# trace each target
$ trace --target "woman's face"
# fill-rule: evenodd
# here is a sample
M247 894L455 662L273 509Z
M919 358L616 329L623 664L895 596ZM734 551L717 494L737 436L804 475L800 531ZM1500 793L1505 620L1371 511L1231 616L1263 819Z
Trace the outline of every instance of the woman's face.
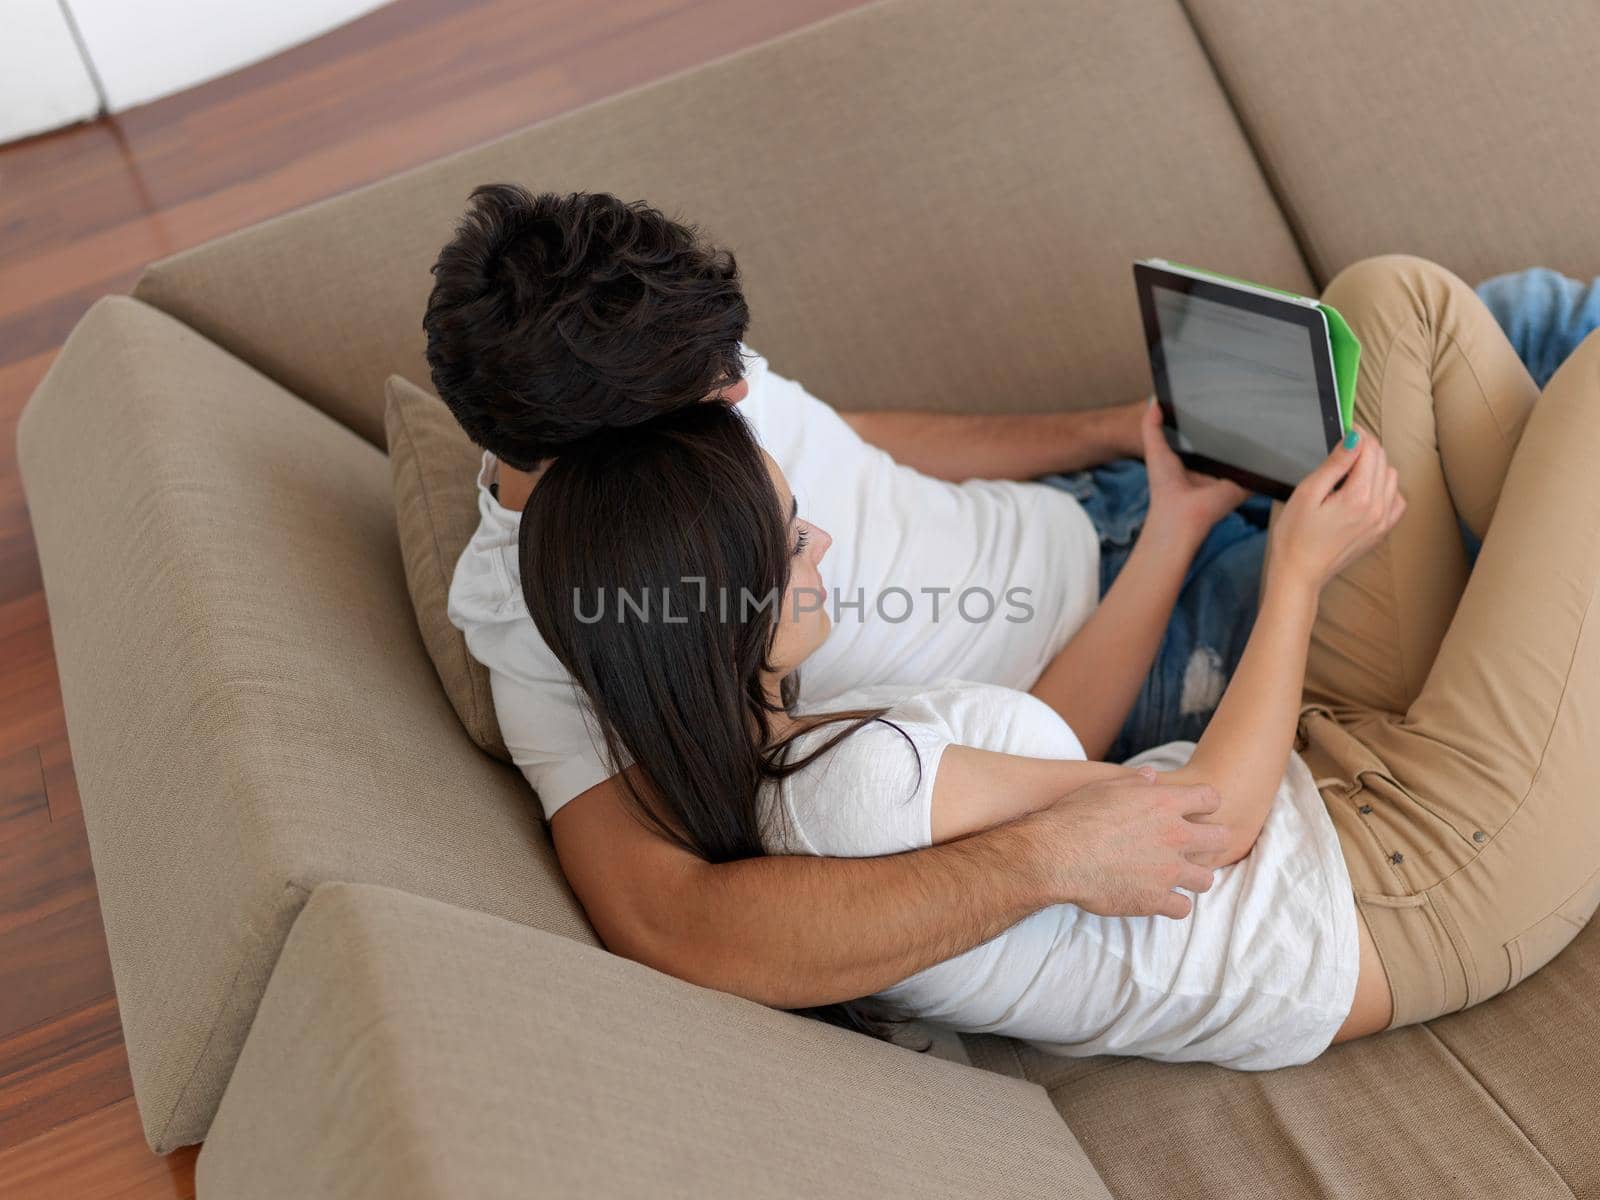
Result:
M789 581L778 611L771 654L772 663L780 675L788 675L825 641L831 628L826 589L818 567L832 542L827 532L805 520L783 474L775 461L763 451L763 456L786 519L791 558Z

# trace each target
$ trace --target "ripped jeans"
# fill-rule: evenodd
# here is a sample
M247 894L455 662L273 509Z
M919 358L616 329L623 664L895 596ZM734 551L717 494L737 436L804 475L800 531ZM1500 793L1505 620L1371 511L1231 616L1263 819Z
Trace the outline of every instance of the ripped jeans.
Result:
M1188 569L1175 609L1150 672L1106 760L1120 762L1149 747L1176 740L1198 740L1242 654L1257 609L1270 499L1254 494L1212 530ZM1487 279L1476 288L1516 352L1540 388L1589 332L1600 326L1600 279L1580 282L1543 267ZM1067 490L1079 500L1095 525L1101 542L1100 597L1104 597L1129 555L1149 508L1148 486L1142 461L1119 459L1089 470L1046 476L1040 481ZM1470 561L1477 556L1479 541L1462 527Z
M1213 527L1192 560L1153 665L1105 761L1121 762L1143 749L1177 740L1197 740L1208 722L1242 654L1256 613L1271 501L1263 495L1253 495ZM1149 509L1149 491L1143 462L1133 459L1118 459L1093 469L1043 477L1040 482L1065 489L1081 503L1098 532L1100 543L1100 597L1104 597L1129 556Z

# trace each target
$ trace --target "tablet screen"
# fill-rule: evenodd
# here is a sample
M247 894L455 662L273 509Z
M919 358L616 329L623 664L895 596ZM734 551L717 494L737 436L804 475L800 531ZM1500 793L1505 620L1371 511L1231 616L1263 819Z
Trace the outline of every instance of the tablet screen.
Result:
M1322 416L1316 362L1306 326L1157 285L1151 289L1176 428L1175 448L1233 465L1268 479L1297 482L1325 459L1330 447Z

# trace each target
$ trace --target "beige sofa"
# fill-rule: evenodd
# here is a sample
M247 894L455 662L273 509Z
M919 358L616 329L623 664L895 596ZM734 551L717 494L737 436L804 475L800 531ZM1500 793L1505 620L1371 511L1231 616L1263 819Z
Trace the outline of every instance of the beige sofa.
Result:
M1261 1075L1124 1060L1051 1058L1000 1038L965 1038L925 1056L680 983L604 953L561 878L526 783L469 742L424 651L402 568L382 429L387 376L427 383L419 324L431 260L474 184L494 179L647 198L734 247L748 280L752 344L835 406L1042 409L1128 400L1148 388L1128 262L1163 253L1292 289L1313 291L1350 260L1397 249L1436 258L1470 280L1532 263L1600 274L1600 180L1590 112L1600 19L1587 0L1278 3L1274 0L888 0L151 266L130 297L106 297L86 315L24 413L19 439L136 1094L153 1148L200 1141L204 1196L677 1195L1203 1197L1600 1195L1600 930L1590 927L1548 969L1476 1010L1336 1049L1309 1066Z

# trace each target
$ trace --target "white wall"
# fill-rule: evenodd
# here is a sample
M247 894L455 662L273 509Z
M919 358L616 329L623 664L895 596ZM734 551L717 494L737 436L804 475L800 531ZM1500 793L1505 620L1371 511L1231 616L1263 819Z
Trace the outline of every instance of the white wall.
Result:
M66 0L103 87L112 112L138 105L228 73L328 31L382 5L386 0Z
M0 0L0 144L95 116L99 108L99 98L56 0Z

